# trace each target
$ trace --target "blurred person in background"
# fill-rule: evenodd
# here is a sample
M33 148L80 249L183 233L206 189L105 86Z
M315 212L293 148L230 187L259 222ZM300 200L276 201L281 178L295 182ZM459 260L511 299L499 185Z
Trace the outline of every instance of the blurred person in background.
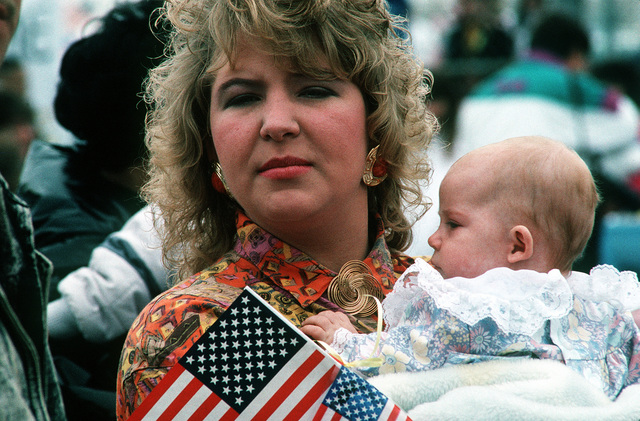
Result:
M49 302L59 297L58 284L69 273L89 265L92 252L112 233L118 230L145 205L137 192L145 181L143 166L146 153L144 142L144 122L147 109L141 97L142 85L149 70L161 61L164 51L163 33L157 10L164 2L160 0L143 0L134 2L119 3L97 22L96 30L72 43L63 56L54 107L57 120L76 137L74 144L67 146L35 140L29 152L20 182L19 194L32 208L36 247L53 262L54 271L49 292ZM116 337L98 344L87 341L83 336L65 337L54 335L49 339L60 379L68 420L111 420L115 418L115 383L118 357L124 340Z
M5 178L13 192L17 192L20 176L27 153L32 142L37 136L35 111L26 95L26 73L22 62L17 56L7 56L0 66L0 172Z
M29 103L15 92L0 90L0 172L5 178L9 184L10 189L15 192L17 190L20 176L24 160L31 143L36 138L34 111Z
M532 33L539 24L541 19L548 13L547 6L547 1L543 0L519 0L516 6L516 21L517 25L512 29L514 41L515 56L520 57L527 54L530 46Z
M101 25L97 31L74 42L64 54L60 69L60 79L54 105L57 120L76 137L72 146L58 145L35 139L27 156L18 193L32 208L36 245L54 264L50 301L59 297L56 286L60 279L72 271L87 264L91 253L110 233L116 231L145 204L138 196L138 190L145 181L143 162L146 152L144 144L144 123L146 107L140 96L142 85L149 69L155 66L163 54L164 45L159 34L160 29L150 22L151 14L163 1L145 0L120 4L100 21Z
M636 105L640 107L640 53L636 53L628 57L613 58L597 62L591 67L590 72L597 78L606 83L611 85L631 98Z
M629 98L638 107L640 107L640 67L637 56L626 58L615 58L599 62L590 69L590 73L604 83L612 87ZM628 211L629 210L640 210L640 169L628 177L625 184L621 185L616 183L606 185L609 196L607 204L607 208L602 210L602 213L618 210ZM609 180L602 180L602 184ZM635 159L640 159L636 154ZM638 141L640 143L640 135Z
M515 53L514 42L511 34L502 20L502 14L503 8L501 0L457 0L454 7L455 19L450 29L444 33L443 48L443 59L439 66L441 73L453 78L459 92L464 95L469 91L480 81L488 75L496 71L511 61Z
M445 42L445 59L492 59L509 60L514 54L514 43L510 34L503 26L500 20L501 9L500 0L458 0L456 7L457 18L451 31L447 34Z
M3 91L10 91L24 98L26 94L26 76L24 67L20 60L16 57L7 57L0 67L0 89Z
M17 28L22 0L0 0L0 11L2 12L0 15L0 61L3 61L7 52L10 40L15 33Z
M640 116L637 106L629 97L613 87L603 83L588 73L590 46L590 38L580 22L561 14L548 14L540 23L532 35L529 53L478 84L462 101L458 111L454 155L458 157L475 148L510 137L539 135L558 139L577 151L588 164L597 181L604 201L598 211L594 233L582 258L577 261L573 269L587 271L597 264L597 248L599 221L603 212L617 201L616 206L637 202L640 192L639 186L634 184L640 174L640 143L638 139ZM614 199L622 195L624 200Z
M170 271L163 265L161 244L157 224L163 221L156 213L152 206L145 206L126 222L120 230L109 235L106 240L93 250L87 266L77 269L62 279L58 286L61 297L48 303L49 335L53 341L64 341L75 340L80 336L91 343L100 344L108 343L121 336L120 344L124 343L124 336L137 315L152 298L168 288L170 280Z
M59 282L58 287L61 297L49 303L47 309L49 335L62 381L70 420L82 420L88 414L93 414L91 420L114 419L115 377L119 355L124 343L125 336L135 318L151 299L169 287L170 273L163 265L161 243L153 218L153 207L147 206L138 211L120 230L109 235L106 240L93 250L88 264L70 273ZM96 408L104 408L104 414L95 415Z
M0 406L0 419L4 421L64 421L66 417L47 339L45 310L51 263L35 249L30 214L27 205L10 191L8 184L0 173ZM0 63L4 57L10 41L18 24L21 0L0 0Z

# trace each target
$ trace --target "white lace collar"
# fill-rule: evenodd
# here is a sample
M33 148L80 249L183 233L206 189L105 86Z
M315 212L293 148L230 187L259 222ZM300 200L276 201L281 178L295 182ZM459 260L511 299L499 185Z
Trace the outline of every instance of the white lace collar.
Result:
M573 272L565 279L557 268L545 274L529 270L516 271L506 268L493 269L478 277L469 279L460 277L445 279L425 261L418 258L397 281L393 291L383 300L384 318L388 326L396 326L401 322L405 307L413 300L419 299L424 292L428 293L439 307L447 310L464 322L472 325L489 316L505 332L532 336L548 319L560 318L568 314L573 304L573 295L592 302L607 302L620 311L632 311L640 308L640 284L636 273L629 271L620 271L609 265L597 265L589 273Z
M598 265L592 269L588 275L581 272L572 272L567 280L574 294L586 300L596 302L607 302L620 311L632 311L640 308L640 285L637 274L631 271L618 271L615 267L608 265Z
M529 270L516 271L506 268L493 269L478 277L470 279L458 277L445 279L423 259L416 259L415 264L409 267L396 283L394 289L383 302L385 320L388 326L395 326L401 321L405 306L424 291L429 294L440 308L447 310L464 322L472 325L489 316L505 332L532 336L543 324L546 320L565 316L573 306L573 294L567 281L558 270L554 269L548 273L540 273Z

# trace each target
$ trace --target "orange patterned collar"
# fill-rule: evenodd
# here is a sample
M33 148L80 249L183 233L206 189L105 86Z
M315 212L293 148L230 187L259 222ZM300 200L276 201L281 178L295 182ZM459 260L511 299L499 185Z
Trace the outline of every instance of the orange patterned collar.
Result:
M232 252L227 254L214 267L221 271L217 277L217 281L240 287L255 282L269 280L278 287L287 291L303 306L307 306L317 300L323 295L331 281L337 274L318 263L301 251L285 243L261 228L241 212L237 218L237 239ZM384 227L381 218L376 216L376 237L372 250L364 261L385 295L392 290L397 274L403 272L412 259L404 255L392 257L384 239ZM231 271L233 267L240 267L232 273L225 274L225 268Z

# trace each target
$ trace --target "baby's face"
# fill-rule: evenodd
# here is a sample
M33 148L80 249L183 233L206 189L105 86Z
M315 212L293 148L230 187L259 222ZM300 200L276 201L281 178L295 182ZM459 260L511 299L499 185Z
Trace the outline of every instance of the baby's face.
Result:
M508 265L507 258L511 249L506 221L502 220L499 207L494 203L478 201L477 192L482 190L480 184L484 181L473 172L462 169L451 172L444 178L440 188L440 224L437 230L428 240L429 244L434 250L431 263L445 278L458 276L469 278L478 276L492 268Z

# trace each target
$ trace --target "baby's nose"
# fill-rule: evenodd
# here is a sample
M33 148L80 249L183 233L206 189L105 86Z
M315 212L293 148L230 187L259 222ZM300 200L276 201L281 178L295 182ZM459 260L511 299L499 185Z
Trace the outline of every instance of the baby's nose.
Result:
M428 243L430 247L431 247L435 250L439 249L441 243L440 238L438 234L438 231L437 231L431 235L428 239Z

